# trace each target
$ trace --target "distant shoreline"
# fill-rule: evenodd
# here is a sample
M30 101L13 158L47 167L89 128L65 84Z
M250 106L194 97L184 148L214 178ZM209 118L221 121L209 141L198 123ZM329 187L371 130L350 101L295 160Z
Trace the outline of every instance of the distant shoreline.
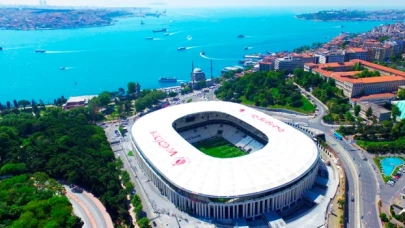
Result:
M295 18L299 19L315 21L330 22L362 22L369 21L373 22L384 21L405 21L405 10L373 10L375 11L349 10L344 9L342 10L331 10L321 11L314 13L310 13L295 15Z
M52 8L26 8L22 9L12 8L0 8L0 14L4 19L0 21L0 30L21 31L33 31L56 30L90 28L111 26L115 25L115 21L120 18L143 17L154 16L159 17L163 13L152 13L148 11L142 12L142 9L149 10L149 8L128 8L124 9L120 8L112 9L103 8L91 9Z

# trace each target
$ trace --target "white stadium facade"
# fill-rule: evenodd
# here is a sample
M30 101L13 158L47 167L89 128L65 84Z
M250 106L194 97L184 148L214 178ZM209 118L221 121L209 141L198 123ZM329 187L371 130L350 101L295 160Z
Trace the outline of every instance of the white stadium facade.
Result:
M239 104L219 101L210 101L185 104L169 107L149 114L139 119L133 126L131 133L132 144L137 162L143 171L160 191L165 196L179 209L192 215L213 219L233 219L244 218L248 219L257 217L268 211L281 211L294 206L301 200L304 192L313 186L321 160L317 146L310 138L292 127L259 111ZM232 158L217 158L205 154L192 145L197 142L215 137L221 137L247 153L246 155Z

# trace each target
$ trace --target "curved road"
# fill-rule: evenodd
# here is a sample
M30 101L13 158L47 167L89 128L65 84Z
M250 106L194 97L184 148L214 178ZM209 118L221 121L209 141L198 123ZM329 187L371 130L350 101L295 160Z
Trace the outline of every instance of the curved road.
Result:
M382 227L377 210L376 203L376 196L378 193L376 179L370 161L363 161L362 159L361 152L348 142L343 140L338 140L333 137L334 130L333 126L327 125L322 122L322 118L327 112L327 107L309 93L305 93L310 95L319 110L318 116L314 118L310 117L305 117L297 115L293 115L277 113L272 113L273 116L277 116L285 121L292 121L296 123L306 123L310 129L311 128L319 130L324 132L326 136L326 140L331 147L335 150L346 172L348 188L346 209L345 227L365 227L378 228ZM350 199L352 195L354 198L354 203Z
M74 211L77 216L81 218L84 223L83 227L90 228L114 228L112 221L105 208L99 200L95 197L88 193L84 191L81 193L73 193L69 187L65 185L66 195L73 206Z

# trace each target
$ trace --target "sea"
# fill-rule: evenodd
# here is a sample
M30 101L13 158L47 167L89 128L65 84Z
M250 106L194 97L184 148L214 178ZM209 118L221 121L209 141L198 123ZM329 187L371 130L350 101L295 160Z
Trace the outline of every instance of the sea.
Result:
M274 52L290 50L302 45L310 45L314 42L326 42L342 32L362 33L384 22L325 22L300 20L294 17L301 9L278 8L218 8L203 9L169 9L166 16L141 18L121 18L116 20L114 26L59 30L25 31L0 30L0 46L4 48L0 53L0 102L25 99L31 101L40 99L47 103L53 103L54 98L98 94L103 91L114 91L121 87L125 89L130 81L139 82L142 89L150 89L168 86L174 86L177 84L162 84L158 82L159 77L177 77L179 83L189 81L192 66L201 68L209 78L211 74L211 59L213 76L217 78L224 67L237 65L239 60L246 54ZM153 29L167 28L168 37L162 33L152 33ZM47 53L35 53L35 49L44 49ZM186 47L185 51L178 51L177 47ZM242 33L246 38L240 39L236 37ZM146 37L153 37L153 40L146 40ZM205 55L200 55L201 51L205 51ZM142 19L145 25L140 25ZM243 49L249 47L248 51Z

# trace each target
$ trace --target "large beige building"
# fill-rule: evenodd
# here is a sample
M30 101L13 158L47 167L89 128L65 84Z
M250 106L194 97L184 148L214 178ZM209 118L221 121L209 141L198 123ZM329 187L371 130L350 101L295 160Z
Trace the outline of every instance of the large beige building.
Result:
M378 65L357 59L350 62L341 63L319 64L305 64L304 70L318 74L324 78L333 78L336 82L337 87L343 90L345 97L354 98L372 94L388 93L397 91L399 86L405 85L405 73L403 72ZM360 78L356 78L355 75L362 71L352 71L355 62L370 70L379 70L382 76L376 77Z

